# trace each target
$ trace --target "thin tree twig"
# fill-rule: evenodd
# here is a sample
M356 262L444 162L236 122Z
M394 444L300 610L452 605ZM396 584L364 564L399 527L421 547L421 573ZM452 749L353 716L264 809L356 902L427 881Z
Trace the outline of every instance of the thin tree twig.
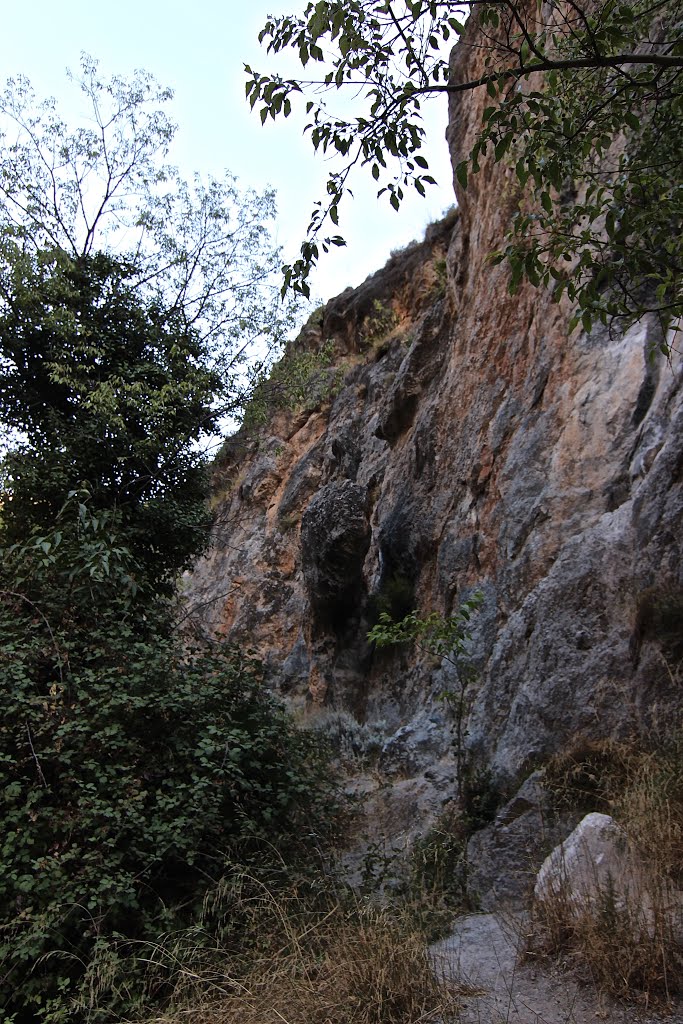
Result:
M35 762L40 779L44 787L48 789L48 785L41 767L33 742L30 727L28 721L26 723L26 728L28 740L32 755Z

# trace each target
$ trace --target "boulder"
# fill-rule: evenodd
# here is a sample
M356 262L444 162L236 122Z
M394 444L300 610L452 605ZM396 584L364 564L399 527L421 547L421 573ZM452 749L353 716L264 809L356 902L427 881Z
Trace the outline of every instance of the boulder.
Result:
M623 904L636 883L638 871L628 848L627 838L624 832L611 816L596 812L586 815L564 842L560 843L544 861L538 874L534 891L536 899L546 901L557 899L568 901L576 908L587 907L609 894Z

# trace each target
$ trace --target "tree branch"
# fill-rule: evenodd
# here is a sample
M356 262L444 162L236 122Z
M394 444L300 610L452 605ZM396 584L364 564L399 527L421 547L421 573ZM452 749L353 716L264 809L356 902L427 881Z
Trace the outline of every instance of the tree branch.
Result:
M460 83L451 83L444 85L433 85L414 89L410 95L442 92L452 94L475 90L489 84L511 79L517 80L531 74L539 72L605 68L620 68L630 65L654 65L664 68L683 68L683 56L670 56L666 55L629 53L610 56L595 56L562 60L547 59L530 64L509 68L502 71L484 75L479 78Z

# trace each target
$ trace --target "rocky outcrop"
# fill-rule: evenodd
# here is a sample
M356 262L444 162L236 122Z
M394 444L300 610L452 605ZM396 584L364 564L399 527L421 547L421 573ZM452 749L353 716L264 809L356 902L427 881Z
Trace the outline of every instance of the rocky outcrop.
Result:
M232 438L216 468L215 544L188 581L188 601L205 629L249 644L268 664L273 685L323 723L335 712L373 736L372 768L405 795L409 783L419 795L413 816L401 815L400 831L416 830L454 796L457 784L451 717L439 695L458 684L449 665L413 650L373 651L365 636L382 609L399 617L412 608L449 614L474 589L484 593L483 608L473 621L472 661L477 674L467 715L467 757L503 793L576 735L620 737L679 716L681 695L665 665L674 626L643 612L655 602L681 605L683 520L683 410L680 355L662 356L657 325L645 320L623 335L604 329L568 335L567 311L531 285L510 296L506 267L489 264L518 196L511 169L485 164L464 193L457 187L458 210L356 290L343 292L304 333L297 345L310 350L332 346L337 363L325 389L295 411L275 410L261 431ZM452 101L448 135L455 162L469 149L485 96ZM455 72L464 74L478 57L463 47L454 51Z

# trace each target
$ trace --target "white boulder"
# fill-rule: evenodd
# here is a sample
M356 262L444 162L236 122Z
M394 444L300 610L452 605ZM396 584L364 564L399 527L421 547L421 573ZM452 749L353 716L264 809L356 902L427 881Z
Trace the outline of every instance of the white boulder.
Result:
M607 894L613 895L617 903L622 903L632 890L635 879L632 859L629 855L626 835L613 818L605 814L595 812L585 816L568 838L554 849L541 866L534 889L535 899L543 901L560 898L571 903L576 907L589 905Z

